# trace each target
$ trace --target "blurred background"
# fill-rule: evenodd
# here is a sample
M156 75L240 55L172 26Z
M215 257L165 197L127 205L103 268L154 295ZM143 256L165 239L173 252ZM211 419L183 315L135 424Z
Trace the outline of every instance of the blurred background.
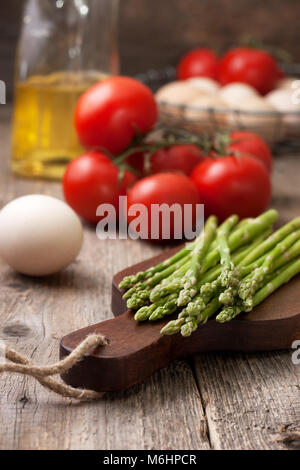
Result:
M131 75L153 68L159 68L175 64L183 53L194 46L207 44L217 49L222 50L239 43L242 36L247 33L270 44L284 48L290 52L295 62L300 61L300 30L299 26L300 8L300 0L264 0L200 0L120 0L119 32L118 30L122 73ZM15 51L24 0L10 0L0 2L0 78L6 82L8 90L8 99L11 100L13 88L13 75Z

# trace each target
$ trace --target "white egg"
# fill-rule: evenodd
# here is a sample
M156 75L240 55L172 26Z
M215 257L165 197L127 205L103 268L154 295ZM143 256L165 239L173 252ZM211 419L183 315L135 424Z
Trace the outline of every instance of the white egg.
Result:
M221 88L219 94L221 99L230 107L235 108L240 102L242 100L249 98L257 97L259 96L256 90L252 87L244 83L235 82L237 83L232 83L225 86Z
M167 84L160 88L156 94L156 99L160 102L164 102L177 105L184 104L188 100L202 93L198 88L188 85L187 81L176 81Z
M273 91L266 95L266 100L274 106L274 108L283 113L282 117L283 123L285 127L286 132L289 137L298 137L300 134L300 102L298 105L295 101L293 96L294 90L290 89L280 88Z
M282 79L277 82L276 89L286 89L291 91L295 82L299 81L299 77L287 77Z
M284 136L284 128L282 125L282 120L280 115L272 105L268 101L261 97L257 97L249 97L241 101L235 108L235 110L230 111L227 118L227 124L230 130L245 129L256 133L269 142L280 141Z
M218 95L209 94L205 94L189 102L184 114L184 118L189 124L189 128L191 131L200 133L205 132L212 133L219 128L223 128L226 120L227 105L220 99Z
M274 90L268 94L265 97L268 102L278 110L284 112L295 112L300 111L300 103L297 105L293 99L293 90L287 90L289 89L278 89Z
M176 81L168 84L159 89L155 96L157 100L160 105L160 109L161 113L166 113L172 116L178 117L182 116L183 112L182 107L186 106L187 102L193 99L202 94L202 92L197 88L189 85L184 81Z
M202 77L198 77L200 78L193 78L189 79L186 81L187 85L191 86L198 89L204 93L216 93L219 91L220 87L218 83L214 80L208 78Z
M43 195L28 195L14 200L5 206L0 213L0 255L12 268L21 273L32 276L44 276L58 272L68 266L78 255L82 247L83 233L81 222L73 210L65 203L55 198Z

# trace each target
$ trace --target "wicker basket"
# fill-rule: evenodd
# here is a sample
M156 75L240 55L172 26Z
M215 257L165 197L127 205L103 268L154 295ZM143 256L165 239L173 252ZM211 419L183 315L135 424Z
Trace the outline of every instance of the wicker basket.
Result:
M291 112L267 111L249 111L229 109L207 108L199 108L191 106L177 105L172 105L165 102L160 102L160 121L169 127L184 129L194 133L203 134L212 134L218 131L250 130L260 135L268 142L272 145L282 142L291 141L300 141L300 111ZM135 76L140 80L147 85L155 92L161 87L167 83L175 80L176 75L174 67L167 67L166 69L160 70L152 70ZM289 64L284 66L285 71L288 76L300 76L300 64Z

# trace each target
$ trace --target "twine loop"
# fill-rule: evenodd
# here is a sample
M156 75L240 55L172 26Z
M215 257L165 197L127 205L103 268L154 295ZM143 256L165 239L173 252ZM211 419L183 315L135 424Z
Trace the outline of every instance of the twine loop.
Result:
M76 399L82 401L90 401L97 400L103 396L103 393L99 393L92 390L78 389L65 384L51 377L54 375L66 373L84 357L87 352L95 349L100 346L106 346L110 343L102 334L91 334L84 340L66 357L62 360L50 366L40 366L36 365L28 358L2 344L1 348L5 357L9 362L0 364L0 373L8 372L31 376L35 378L41 385L63 397Z

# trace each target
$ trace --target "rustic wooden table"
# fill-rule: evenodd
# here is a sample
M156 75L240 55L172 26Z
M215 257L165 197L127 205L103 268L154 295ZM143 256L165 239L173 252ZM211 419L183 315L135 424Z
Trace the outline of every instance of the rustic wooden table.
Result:
M300 365L293 365L290 350L272 353L238 354L229 353L203 354L185 361L178 361L157 373L144 383L123 393L108 394L99 402L86 404L61 398L46 390L32 379L18 375L5 374L0 377L0 449L7 449L200 449L273 449L300 448L300 441L295 434L300 428ZM62 273L44 280L33 280L16 274L1 262L0 267L0 283L0 339L38 363L48 364L57 360L59 339L70 331L110 318L110 296L112 275L123 268L159 252L161 248L134 241L98 241L94 229L85 226L85 238L83 250L78 260ZM279 209L283 222L300 213L300 190L299 185L300 151L289 151L277 156L274 177L274 191L273 206ZM29 193L42 193L61 197L61 184L17 179L9 171L9 109L2 107L0 118L1 165L0 174L0 207L11 199ZM290 442L281 442L282 437Z

